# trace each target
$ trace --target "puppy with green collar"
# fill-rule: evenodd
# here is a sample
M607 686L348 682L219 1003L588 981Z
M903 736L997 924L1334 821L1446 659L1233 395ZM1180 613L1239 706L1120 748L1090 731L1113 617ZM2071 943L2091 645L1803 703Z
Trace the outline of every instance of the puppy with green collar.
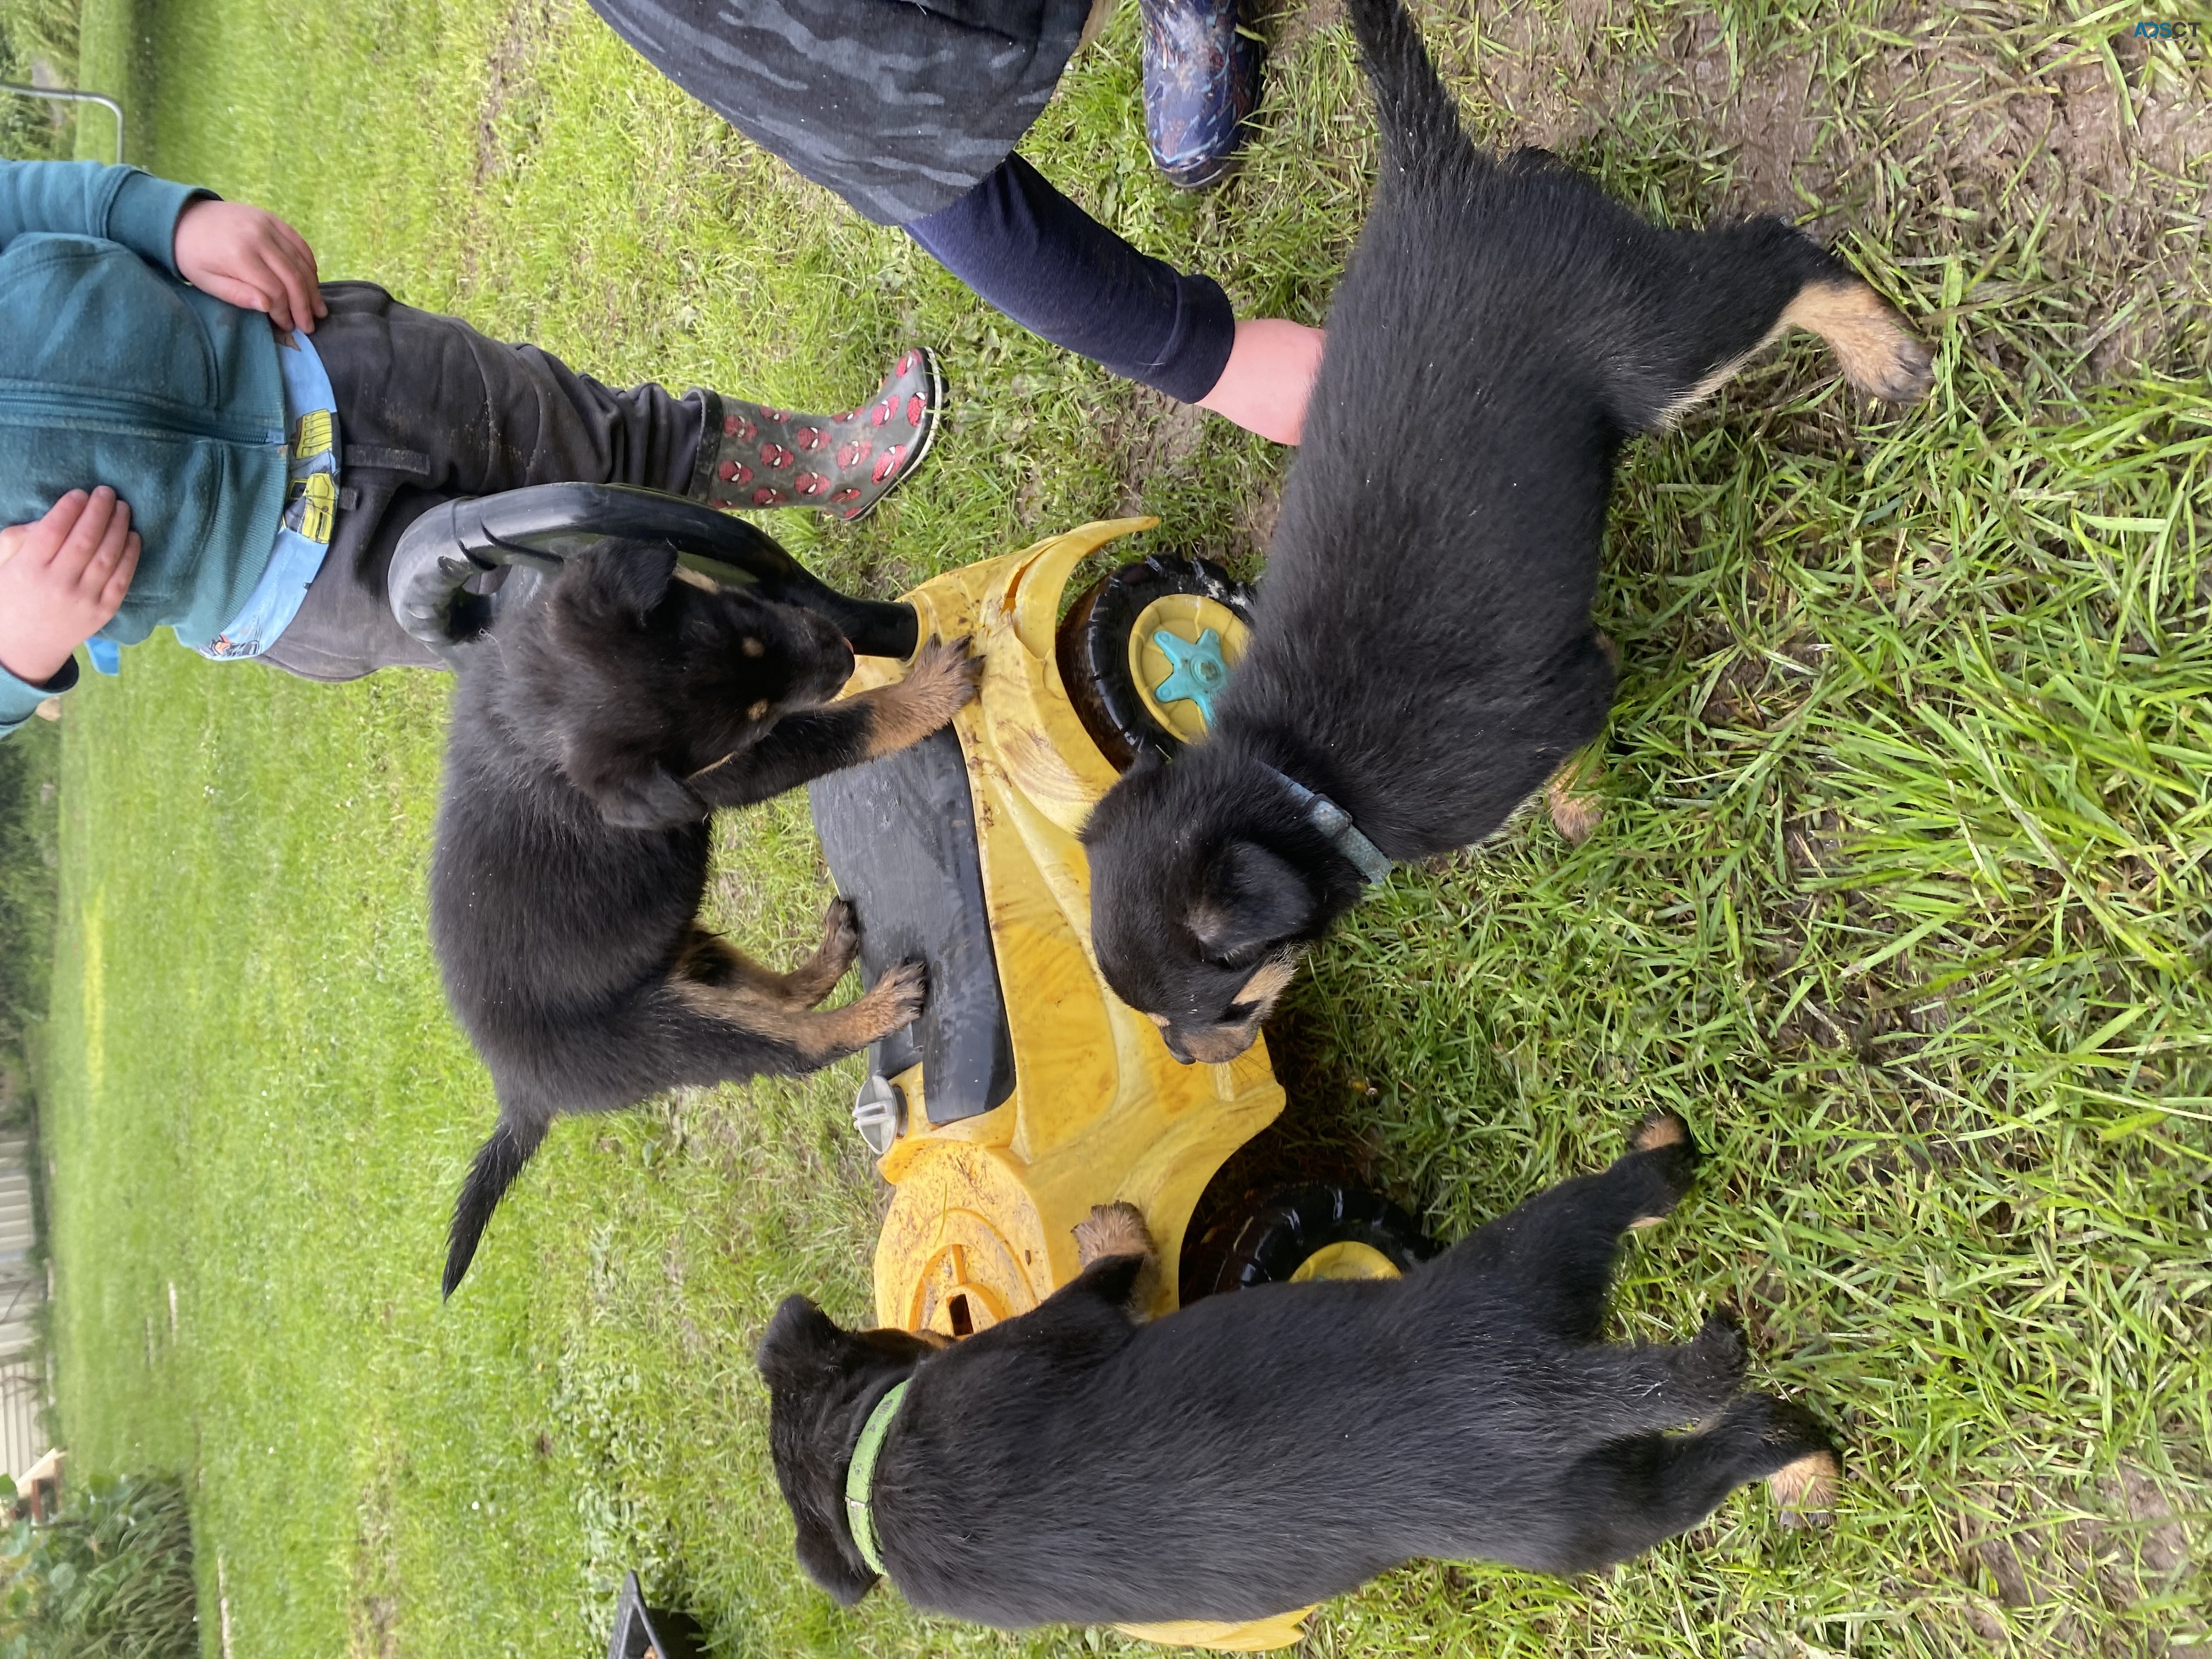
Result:
M1741 1484L1765 1479L1791 1519L1826 1509L1838 1470L1826 1436L1802 1410L1741 1388L1745 1351L1731 1324L1714 1318L1685 1346L1608 1345L1598 1340L1614 1254L1623 1232L1664 1217L1687 1189L1699 1153L1680 1118L1650 1119L1609 1170L1554 1186L1399 1279L1285 1282L1215 1296L1147 1324L1135 1316L1153 1259L1140 1216L1127 1205L1102 1207L1077 1232L1083 1271L1037 1309L955 1343L895 1330L844 1331L803 1297L786 1301L766 1332L758 1360L771 1390L770 1444L805 1570L840 1601L855 1601L882 1576L919 1607L999 1626L1264 1619L1325 1598L1413 1557L1492 1559L1565 1575L1600 1570L1693 1527Z

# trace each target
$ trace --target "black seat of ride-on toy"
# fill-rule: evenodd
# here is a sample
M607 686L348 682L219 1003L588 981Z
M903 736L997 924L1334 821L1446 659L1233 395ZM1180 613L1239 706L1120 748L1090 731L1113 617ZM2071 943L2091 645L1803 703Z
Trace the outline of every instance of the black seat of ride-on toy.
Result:
M1008 1099L1015 1082L1014 1063L983 888L975 826L964 757L956 732L945 727L904 750L815 781L809 787L812 814L836 887L856 905L861 932L860 971L868 986L899 961L919 957L928 965L928 994L923 1012L913 1024L871 1048L873 1078L892 1078L921 1060L927 1121L943 1124L980 1115Z

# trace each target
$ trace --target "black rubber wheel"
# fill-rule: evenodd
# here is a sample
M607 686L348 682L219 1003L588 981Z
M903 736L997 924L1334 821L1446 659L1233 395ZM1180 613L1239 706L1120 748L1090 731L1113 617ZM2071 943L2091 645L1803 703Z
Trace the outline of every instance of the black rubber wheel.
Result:
M1249 1213L1218 1270L1212 1291L1219 1292L1294 1279L1301 1267L1329 1245L1346 1244L1367 1247L1401 1273L1434 1255L1438 1249L1404 1210L1380 1194L1348 1184L1328 1182L1279 1190Z
M1116 770L1127 770L1142 746L1168 758L1182 746L1182 740L1148 708L1129 665L1130 634L1146 609L1159 599L1176 595L1196 595L1220 604L1248 626L1251 623L1253 591L1210 561L1197 557L1153 556L1110 572L1079 597L1059 628L1056 649L1063 684L1087 732Z

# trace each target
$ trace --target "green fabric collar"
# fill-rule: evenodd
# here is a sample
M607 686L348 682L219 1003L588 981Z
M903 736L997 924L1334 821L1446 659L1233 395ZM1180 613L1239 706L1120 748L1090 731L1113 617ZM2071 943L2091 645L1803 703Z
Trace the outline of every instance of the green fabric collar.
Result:
M883 1443L909 1383L909 1377L889 1390L873 1407L855 1445L845 1483L845 1502L849 1529L861 1557L871 1570L880 1575L886 1571L878 1546L870 1507L874 1469Z

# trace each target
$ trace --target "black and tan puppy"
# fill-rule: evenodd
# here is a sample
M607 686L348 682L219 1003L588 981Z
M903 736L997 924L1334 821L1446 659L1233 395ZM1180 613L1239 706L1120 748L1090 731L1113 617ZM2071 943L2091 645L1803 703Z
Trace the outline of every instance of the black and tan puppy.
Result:
M1825 1437L1805 1413L1768 1396L1738 1390L1745 1354L1731 1325L1716 1318L1686 1346L1608 1346L1597 1340L1620 1234L1666 1215L1688 1187L1698 1153L1680 1119L1657 1116L1607 1171L1554 1186L1398 1280L1286 1282L1212 1297L1147 1325L1129 1312L1151 1246L1127 1206L1099 1210L1078 1231L1085 1270L1036 1310L939 1351L898 1331L844 1332L802 1297L786 1301L763 1339L758 1361L771 1389L771 1449L806 1571L840 1601L856 1601L875 1581L848 1522L847 1474L872 1408L903 1381L863 1498L884 1572L915 1605L997 1626L1265 1618L1322 1599L1414 1557L1491 1559L1565 1575L1602 1569L1694 1526L1737 1486L1762 1478L1799 1514L1826 1508L1838 1468Z
M1383 160L1376 201L1329 314L1328 343L1258 597L1249 649L1216 704L1211 735L1165 765L1143 761L1103 799L1087 827L1096 953L1114 991L1159 1023L1178 1058L1219 1062L1247 1048L1298 957L1391 861L1425 858L1486 837L1602 725L1614 691L1614 666L1590 614L1616 451L1630 434L1655 431L1719 386L1765 342L1792 325L1820 334L1855 386L1890 401L1923 396L1930 360L1869 286L1801 233L1771 217L1697 233L1654 228L1545 153L1491 156L1469 141L1398 0L1348 0L1378 105Z
M677 577L674 553L665 548L611 543L570 561L548 591L464 665L455 700L431 876L431 931L452 1007L492 1073L501 1114L465 1181L453 1221L444 1289L449 1296L466 1270L493 1209L558 1114L621 1109L671 1087L809 1071L850 1054L910 1022L926 991L920 963L902 965L846 1007L817 1010L854 959L859 938L850 906L832 903L814 957L787 975L754 963L696 922L708 872L711 811L761 801L838 769L908 745L942 725L972 696L977 665L956 647L927 647L902 682L831 704L854 664L848 641L817 613Z

